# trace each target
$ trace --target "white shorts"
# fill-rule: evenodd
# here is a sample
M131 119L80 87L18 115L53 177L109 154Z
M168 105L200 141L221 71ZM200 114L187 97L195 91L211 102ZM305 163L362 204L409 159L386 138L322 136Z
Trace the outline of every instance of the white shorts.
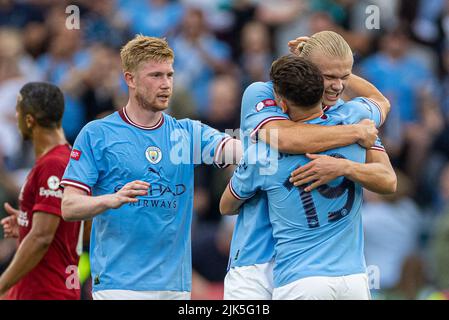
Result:
M273 260L272 262L261 264L257 264L249 266L235 267L230 269L227 274L224 281L224 300L271 300L273 291Z
M102 290L91 293L93 300L190 300L190 292L166 291L143 291L121 290Z
M368 276L364 273L359 274L354 274L346 276L334 277L315 276L303 278L278 288L275 288L273 292L273 300L370 300L371 298L368 281Z

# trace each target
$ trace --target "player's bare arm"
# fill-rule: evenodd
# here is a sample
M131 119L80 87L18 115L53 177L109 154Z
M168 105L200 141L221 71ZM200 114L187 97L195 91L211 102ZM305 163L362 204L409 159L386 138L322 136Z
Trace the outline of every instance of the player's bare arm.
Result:
M389 100L372 84L366 80L352 73L349 78L347 87L343 93L343 100L349 100L358 97L363 97L368 98L373 101L379 106L381 113L382 118L380 123L383 124L390 110L391 106Z
M220 213L223 215L233 215L238 214L240 206L244 203L245 200L240 200L233 196L230 190L230 188L229 184L228 184L223 193L220 202Z
M386 152L375 150L367 150L366 157L366 163L360 163L344 159L339 159L325 155L306 154L312 161L305 165L295 170L292 174L291 181L296 186L303 185L309 183L311 184L304 189L309 192L318 187L325 184L338 177L343 176L355 182L360 184L365 188L376 193L385 194L393 193L396 191L397 183L396 175Z
M86 191L74 187L68 186L65 187L62 203L62 215L65 221L69 221L88 220L100 214L106 210L118 208L124 204L138 201L137 196L142 196L147 195L150 184L144 181L136 180L128 183L115 193L98 196L89 196Z
M364 120L357 124L337 126L325 126L299 123L288 120L269 121L259 132L259 139L269 144L273 147L284 153L298 154L311 153L318 153L327 150L352 144L357 143L366 148L372 147L377 137L378 132L373 121L369 120Z
M35 212L33 215L33 221L31 231L28 233L20 244L16 253L12 261L0 278L0 296L1 296L21 279L29 272L38 265L47 252L52 242L60 222L60 217L43 212Z

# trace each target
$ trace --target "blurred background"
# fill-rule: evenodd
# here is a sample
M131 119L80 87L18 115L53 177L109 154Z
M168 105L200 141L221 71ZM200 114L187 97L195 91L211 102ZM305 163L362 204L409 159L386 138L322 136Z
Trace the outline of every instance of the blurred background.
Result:
M16 0L0 0L0 202L8 201L16 204L19 190L34 160L29 144L21 140L15 124L15 104L18 91L26 82L40 80L49 81L61 86L67 103L62 126L71 144L85 123L123 108L127 100L127 88L122 78L119 53L119 48L136 34L166 37L175 52L175 89L169 113L178 118L188 117L200 120L220 130L239 128L240 98L246 86L255 81L267 81L270 64L277 57L288 52L287 41L323 30L332 30L341 34L353 48L355 60L354 72L375 84L390 100L392 108L387 121L381 131L381 136L398 174L398 192L392 196L380 196L367 192L363 218L365 230L365 251L374 299L449 299L449 0L171 0ZM201 166L196 173L195 205L192 245L194 273L192 299L221 299L234 218L221 218L218 208L219 198L233 169L221 170ZM0 274L8 264L16 248L15 240L4 240L0 230ZM82 264L83 299L90 299L90 282L86 260L89 245L87 240ZM65 12L68 5L76 5L80 11L80 29L66 29L66 20L73 11ZM376 22L373 11L365 12L370 4L379 8L379 28L367 29L367 21ZM0 216L6 215L1 205Z

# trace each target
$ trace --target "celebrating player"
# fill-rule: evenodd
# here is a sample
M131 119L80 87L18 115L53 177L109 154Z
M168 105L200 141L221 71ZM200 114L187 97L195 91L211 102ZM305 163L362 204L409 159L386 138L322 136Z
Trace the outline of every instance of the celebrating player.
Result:
M276 150L270 148L255 164L251 162L251 156L257 153L258 144L254 144L246 151L244 156L222 197L220 205L221 212L228 214L236 213L244 200L250 198L259 190L266 191L269 208L269 219L272 225L275 244L273 299L369 299L370 297L363 251L363 233L361 219L362 183L366 174L384 183L382 187L384 192L394 192L396 185L396 177L389 162L365 164L366 159L376 157L376 153L384 152L382 146L378 140L372 149L367 150L356 144L329 150L324 153L344 163L348 170L347 177L341 177L310 192L301 187L295 187L290 181L292 171L298 166L305 166L310 161L305 155L278 154ZM278 104L289 116L292 121L309 123L326 126L332 125L356 123L365 118L373 119L379 126L381 117L380 110L361 99L357 99L334 107L340 112L323 113L322 102L324 87L321 73L318 68L305 59L291 55L283 57L274 62L270 74ZM274 161L279 161L273 175L260 175L260 169L272 166ZM371 185L375 190L380 185Z
M258 82L251 85L246 89L242 99L241 120L241 129L245 132L251 132L251 136L257 137L283 152L301 154L318 152L358 142L365 147L371 147L377 136L377 131L371 121L365 120L358 125L320 126L290 121L287 115L278 106L275 101L272 82ZM274 241L268 217L268 205L264 193L260 192L244 203L240 210L233 236L230 252L230 267L225 279L225 299L271 299L273 287L272 280L272 264L274 253ZM341 97L347 85L354 96L366 97L362 103L353 106L363 108L367 105L374 108L379 107L377 123L379 125L383 122L390 109L389 101L372 85L363 79L352 74L353 57L350 47L342 37L334 32L324 31L307 38L301 37L289 43L296 53L315 63L322 72L324 77L323 110L327 113L340 111L336 107L344 102ZM301 183L311 175L300 168L295 172L294 183ZM321 184L334 178L333 174L341 172L334 170L334 172L323 172L323 177L312 176ZM389 161L384 153L374 154L368 161L384 163ZM366 187L378 183L372 176L364 175ZM243 139L244 150L248 149L249 139ZM321 158L315 161L328 162L335 159ZM340 168L340 166L329 166L325 168ZM315 164L311 163L305 170ZM298 45L301 50L297 51Z

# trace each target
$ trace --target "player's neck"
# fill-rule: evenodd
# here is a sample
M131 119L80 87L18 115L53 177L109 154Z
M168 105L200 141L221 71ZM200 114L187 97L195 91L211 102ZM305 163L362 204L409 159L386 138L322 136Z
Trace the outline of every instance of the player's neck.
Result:
M55 129L51 129L39 127L36 127L33 132L33 136L32 140L36 159L42 156L55 147L62 144L66 144L67 142L62 128Z
M295 122L303 122L311 120L322 116L323 114L321 103L310 109L304 109L297 107L292 107L288 109L288 113L291 120Z
M137 104L137 102L134 102L130 99L125 107L126 113L130 120L135 123L141 126L148 127L152 127L158 123L162 115L162 111L153 111L144 109Z

